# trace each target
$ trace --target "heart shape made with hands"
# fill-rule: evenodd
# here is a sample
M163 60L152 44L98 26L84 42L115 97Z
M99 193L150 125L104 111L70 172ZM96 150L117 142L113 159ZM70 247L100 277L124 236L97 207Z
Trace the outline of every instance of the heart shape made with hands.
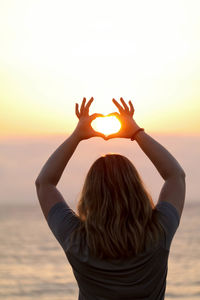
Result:
M95 131L103 133L106 136L111 134L116 133L120 130L121 126L121 124L119 120L115 116L111 116L105 115L107 116L98 117L94 120L92 121L91 125L92 127Z

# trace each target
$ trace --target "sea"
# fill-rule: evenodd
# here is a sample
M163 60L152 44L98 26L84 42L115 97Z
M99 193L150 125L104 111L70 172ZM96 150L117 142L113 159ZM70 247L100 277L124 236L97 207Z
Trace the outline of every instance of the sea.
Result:
M78 287L71 268L63 251L51 232L41 212L39 205L31 205L25 204L11 205L1 204L0 210L0 299L11 300L78 300ZM195 300L200 299L200 217L199 219L200 206L198 202L190 205L186 205L183 212L180 224L172 242L169 259L166 295L165 299L170 300L174 299Z
M36 194L34 182L40 169L49 156L64 139L59 137L55 139L19 139L10 141L6 140L0 143L0 179L1 183L0 194L0 299L11 300L78 300L78 287L70 265L62 249L50 230L41 210ZM156 137L173 154L183 167L186 173L186 200L180 224L172 242L168 264L168 271L166 293L165 299L200 300L200 212L198 160L200 151L200 138L182 137ZM134 162L156 203L163 181L154 167L141 152L136 144L130 142L114 141L105 147L102 143L96 141L81 144L72 158L58 187L61 191L69 205L75 210L77 201L85 175L92 161L100 155L107 152L124 154Z

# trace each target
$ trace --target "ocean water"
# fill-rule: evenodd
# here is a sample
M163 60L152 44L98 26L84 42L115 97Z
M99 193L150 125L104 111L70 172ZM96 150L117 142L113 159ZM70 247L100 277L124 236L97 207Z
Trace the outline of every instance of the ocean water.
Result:
M39 204L9 204L1 203L0 209L0 299L11 300L32 300L36 299L45 300L74 300L78 298L78 288L71 268L65 256L64 252L51 232L41 211ZM178 299L187 300L195 300L200 299L200 220L200 203L191 202L193 203L186 203L179 227L172 243L169 260L166 294L166 300Z
M75 300L78 296L78 288L71 268L62 249L51 232L41 211L36 194L34 182L44 164L52 152L65 140L66 136L26 138L10 138L0 141L0 269L0 299L11 300L63 300ZM199 171L197 167L200 151L200 136L166 136L154 134L150 135L163 145L174 155L186 172L186 204L179 227L172 244L169 262L166 295L165 299L200 300L200 220ZM106 141L96 138L84 142L79 145L68 164L58 185L59 189L70 206L74 209L86 174L93 161L101 155L107 153L119 153L126 156L134 163L154 201L156 203L161 189L164 182L156 169L137 144L127 140L119 139Z

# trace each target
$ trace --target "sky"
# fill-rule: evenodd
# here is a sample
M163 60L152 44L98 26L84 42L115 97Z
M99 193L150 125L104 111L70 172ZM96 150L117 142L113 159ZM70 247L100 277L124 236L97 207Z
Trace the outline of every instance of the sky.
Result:
M0 137L12 138L18 136L37 136L65 134L70 134L76 126L78 120L75 114L75 103L81 103L84 96L88 101L93 95L94 99L89 113L99 112L105 115L117 110L111 101L113 97L118 100L122 96L125 101L131 100L135 109L134 119L142 127L153 133L163 134L200 135L200 41L199 37L200 27L200 1L196 0L151 1L145 0L131 1L103 0L99 1L79 0L70 1L55 0L0 0L0 101L1 105L0 116Z
M25 203L29 204L34 203L38 205L38 201L34 182L47 159L64 140L64 136L57 136L53 138L49 137L11 139L8 141L0 141L0 205L4 203L11 205L17 203ZM134 164L153 200L156 204L164 181L155 167L136 142L133 142L128 139L112 139L105 142L103 139L96 137L81 142L68 163L57 186L66 201L75 209L87 173L93 162L102 155L109 153L118 153L127 157ZM186 173L186 193L185 204L196 203L200 203L199 194L199 169L196 164L199 160L200 146L200 139L193 136L175 136L155 135L154 133L153 138L160 143L175 157Z

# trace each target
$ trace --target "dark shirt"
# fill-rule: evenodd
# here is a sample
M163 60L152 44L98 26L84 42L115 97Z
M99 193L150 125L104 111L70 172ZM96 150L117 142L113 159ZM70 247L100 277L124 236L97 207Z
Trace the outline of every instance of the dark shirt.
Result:
M79 300L163 300L165 295L168 266L168 259L170 247L173 237L179 225L180 219L179 215L176 209L172 204L163 201L157 204L156 208L158 212L159 219L165 230L165 234L160 239L159 243L156 247L152 246L146 251L128 259L105 260L96 258L89 255L88 246L83 240L81 235L77 235L72 245L69 247L69 238L71 234L80 224L80 220L73 210L64 202L56 203L50 210L47 220L50 228L63 249L68 260L71 266L79 288ZM84 245L81 251L79 249L80 242Z

